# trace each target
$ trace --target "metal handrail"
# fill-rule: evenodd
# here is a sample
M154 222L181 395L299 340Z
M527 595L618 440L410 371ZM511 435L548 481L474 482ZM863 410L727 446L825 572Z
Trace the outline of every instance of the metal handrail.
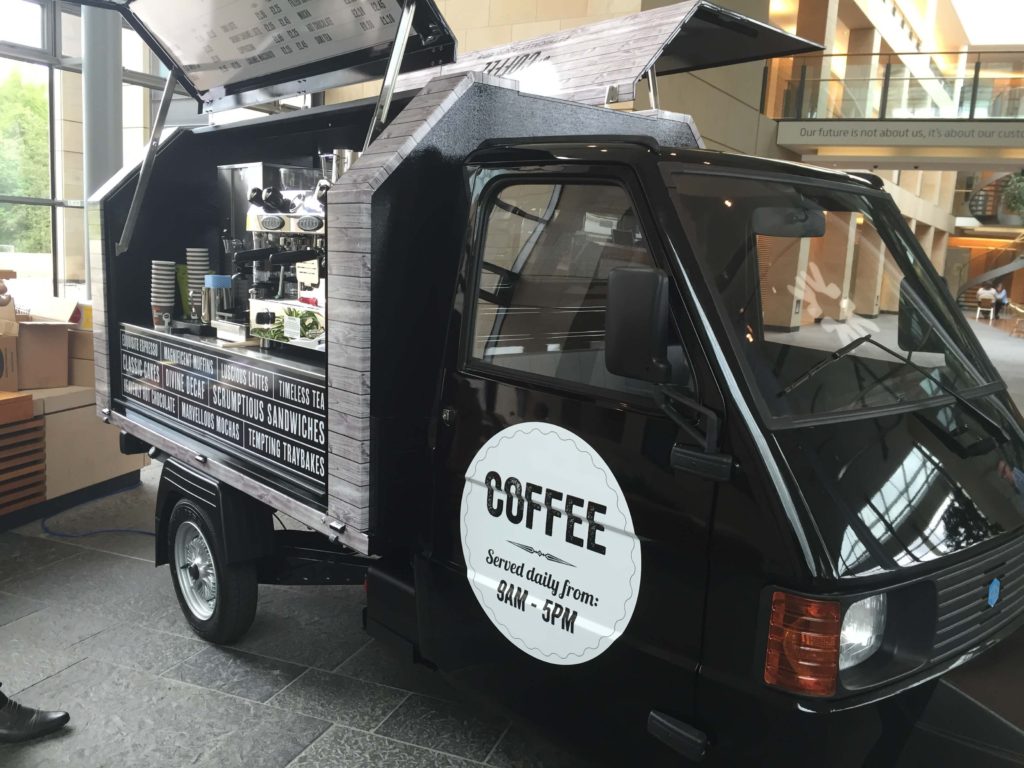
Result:
M1022 261L1024 257L1024 232L1021 232L1010 244L997 249L993 249L984 254L986 260L994 257L998 257L1008 254L1015 256L1013 261L979 275L963 284L958 291L957 298L961 298L971 289L990 281L1014 272L1024 268Z
M927 94L934 108L941 110L952 109L958 119L977 119L979 95L983 82L1010 81L989 98L989 119L1024 119L1024 115L1015 110L1015 114L1002 115L1000 105L1024 87L1024 73L1008 72L1003 77L994 77L984 71L984 63L1005 64L1007 56L1024 62L1024 49L999 49L982 51L921 51L882 53L814 53L796 55L788 59L793 65L792 78L772 77L772 72L779 72L784 59L766 63L761 102L765 114L778 119L817 119L804 114L807 95L819 94L825 83L842 83L847 90L851 84L870 88L880 84L881 90L869 97L870 103L858 104L858 115L840 115L829 119L889 119L892 100L900 98L892 94L894 86L901 87L908 82L915 84ZM828 77L820 70L831 69L830 62L843 58L849 62L867 61L875 63L875 71L866 75L855 73L848 77ZM768 91L781 85L788 87L786 93L796 101L785 104L786 94L782 96L780 115L768 114L774 108ZM935 59L944 56L960 59L956 72L945 72L936 66ZM865 106L878 111L877 117L863 114ZM906 68L906 73L899 72L900 67ZM922 57L927 61L927 66L921 63ZM916 62L919 74L914 73Z

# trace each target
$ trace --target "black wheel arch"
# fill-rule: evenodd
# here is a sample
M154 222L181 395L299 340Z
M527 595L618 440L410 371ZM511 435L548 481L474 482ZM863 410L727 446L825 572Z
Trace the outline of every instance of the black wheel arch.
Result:
M220 557L228 564L248 562L268 557L274 553L273 520L273 508L221 482L174 459L166 458L164 464L159 484L155 509L155 564L159 566L169 563L168 538L168 523L175 504L182 498L187 498L207 511L218 528L213 545L218 547Z

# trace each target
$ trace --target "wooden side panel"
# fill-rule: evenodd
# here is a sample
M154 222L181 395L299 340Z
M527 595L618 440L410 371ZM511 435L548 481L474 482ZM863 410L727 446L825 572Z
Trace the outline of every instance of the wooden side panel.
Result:
M470 72L480 72L502 77L518 79L521 91L602 107L608 100L610 90L614 102L627 103L634 100L637 82L662 54L665 48L699 5L698 0L689 0L667 6L461 56L456 63L404 75L398 81L398 91L421 88L434 77Z
M46 497L46 445L43 416L3 426L0 436L0 516L11 513L36 503L44 501Z
M389 125L387 129L330 191L328 201L328 262L330 299L328 303L329 355L328 386L329 409L329 515L360 531L368 531L372 488L370 467L371 307L372 220L371 215L373 194L475 81L501 82L496 79L461 74L432 81Z

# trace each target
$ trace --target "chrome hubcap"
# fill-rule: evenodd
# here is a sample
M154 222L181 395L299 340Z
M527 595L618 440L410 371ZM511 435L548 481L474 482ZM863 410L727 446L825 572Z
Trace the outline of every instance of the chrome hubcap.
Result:
M216 607L217 595L217 576L210 546L198 527L193 522L184 522L179 527L175 536L175 563L178 567L176 576L183 596L190 610L197 619L204 621L212 616Z

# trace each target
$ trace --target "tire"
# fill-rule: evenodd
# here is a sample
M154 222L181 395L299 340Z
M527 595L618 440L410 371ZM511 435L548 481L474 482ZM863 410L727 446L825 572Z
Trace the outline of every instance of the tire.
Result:
M195 633L203 639L216 644L231 644L240 639L248 630L254 620L258 598L257 568L255 563L226 564L221 554L220 534L208 513L191 500L183 497L173 506L168 525L168 549L172 581L181 610Z

